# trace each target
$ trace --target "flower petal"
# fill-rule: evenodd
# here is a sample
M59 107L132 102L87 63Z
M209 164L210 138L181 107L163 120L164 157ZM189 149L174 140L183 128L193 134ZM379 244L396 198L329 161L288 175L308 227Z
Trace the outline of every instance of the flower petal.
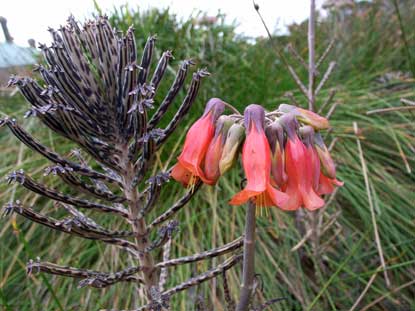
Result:
M265 191L270 178L271 161L270 154L270 148L264 132L259 132L256 126L252 126L244 145L242 155L242 160L245 173L247 180L247 184L245 188L252 191L261 192Z
M320 175L320 179L319 183L318 192L320 195L327 194L331 194L334 190L334 186L342 186L345 184L344 183L336 179L337 178L332 179L328 177L321 173Z
M188 170L182 165L179 162L175 164L171 172L171 177L182 184L185 187L187 187L190 181L190 180L192 173Z
M250 199L253 198L261 193L261 192L244 189L233 196L231 200L229 202L230 205L241 205L245 203Z
M289 198L289 196L285 193L273 188L270 183L267 187L265 194L266 194L265 199L266 197L265 202L266 206L275 206L280 207L284 205L288 202Z

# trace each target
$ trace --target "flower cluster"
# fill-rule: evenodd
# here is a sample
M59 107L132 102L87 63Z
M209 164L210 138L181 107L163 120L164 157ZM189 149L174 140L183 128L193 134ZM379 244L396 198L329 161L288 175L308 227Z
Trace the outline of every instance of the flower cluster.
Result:
M250 200L254 201L257 207L266 207L277 206L284 210L296 210L303 206L309 210L315 210L325 205L321 195L332 193L335 186L344 185L336 177L335 165L319 131L329 128L328 120L311 111L285 104L280 105L276 111L266 113L262 106L253 104L246 107L243 118L238 115L222 115L226 105L221 99L213 98L207 104L203 116L192 125L187 134L182 152L178 158L178 162L172 169L171 176L187 187L192 187L200 180L207 185L214 185L236 160L243 142L242 163L246 178L246 184L243 190L233 196L229 203L233 205L241 205Z

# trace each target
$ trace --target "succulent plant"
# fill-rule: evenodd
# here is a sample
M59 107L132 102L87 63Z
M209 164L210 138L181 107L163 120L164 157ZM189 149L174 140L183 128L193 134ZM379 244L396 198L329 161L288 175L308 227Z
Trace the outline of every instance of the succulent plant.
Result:
M54 132L77 144L81 148L72 152L73 159L64 156L43 145L22 128L14 118L0 119L0 127L7 126L18 139L31 149L42 155L53 164L45 170L45 175L58 176L64 183L83 196L73 196L38 182L22 170L12 172L8 177L8 182L17 182L27 189L56 202L56 206L66 211L67 217L59 220L40 213L36 207L26 206L18 201L9 203L6 207L6 213L15 212L29 220L58 231L116 246L130 255L137 264L122 271L102 272L56 265L48 262L29 261L28 272L43 272L81 279L79 286L106 287L118 282L132 282L145 288L144 309L158 310L167 306L171 295L219 275L234 265L242 256L235 255L208 271L170 289L164 289L167 275L167 268L198 261L232 252L242 246L243 241L241 237L223 246L191 256L169 259L172 236L178 228L178 222L172 218L194 195L201 185L199 181L173 205L150 222L148 213L161 204L158 200L161 190L169 179L170 171L160 172L154 176L148 176L154 169L155 153L176 129L195 101L202 79L209 74L206 70L197 70L194 74L182 103L165 128L158 128L159 123L182 89L193 63L192 59L183 61L169 90L161 102L155 101L155 96L172 55L171 51L164 51L154 71L150 72L155 46L155 37L149 37L140 56L137 54L133 27L124 36L112 29L106 17L99 17L80 26L71 16L66 25L58 30L49 29L53 39L52 46L40 45L46 64L36 68L42 78L41 83L29 78L13 76L9 85L16 86L31 105L26 117L34 116ZM116 231L104 227L95 216L95 212L109 213L130 225L131 231ZM157 237L152 240L150 235L157 230ZM86 162L85 153L94 160ZM161 247L165 252L153 252Z

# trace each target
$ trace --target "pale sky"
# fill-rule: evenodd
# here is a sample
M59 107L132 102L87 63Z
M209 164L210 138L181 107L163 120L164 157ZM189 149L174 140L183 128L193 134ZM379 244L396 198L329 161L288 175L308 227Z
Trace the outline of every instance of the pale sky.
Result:
M50 36L47 30L48 26L56 28L65 23L68 16L72 13L78 21L82 21L92 16L94 9L93 0L0 0L0 15L6 17L8 21L9 30L16 44L27 46L27 40L32 37L38 43L50 43ZM265 36L265 31L253 7L252 0L195 0L191 1L179 0L142 0L138 1L116 0L96 0L105 13L111 12L113 7L117 7L128 2L130 7L139 6L143 9L151 7L157 7L161 8L170 7L172 12L176 13L179 17L185 18L200 10L206 12L210 15L215 15L219 10L227 15L229 21L236 20L239 25L237 32L250 36ZM269 27L273 30L277 25L279 30L284 31L286 25L294 21L299 22L307 18L309 11L309 0L256 0ZM317 7L321 7L324 0L317 0ZM5 41L1 31L0 42Z

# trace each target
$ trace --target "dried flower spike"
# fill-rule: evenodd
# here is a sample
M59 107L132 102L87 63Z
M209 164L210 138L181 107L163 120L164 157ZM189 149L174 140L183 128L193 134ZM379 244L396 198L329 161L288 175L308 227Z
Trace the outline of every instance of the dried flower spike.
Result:
M205 177L202 166L206 152L215 132L215 123L224 110L224 103L218 99L213 99L208 102L204 115L194 124L189 132L179 163L173 170L172 176L193 188L164 212L157 210L161 192L171 172L159 172L154 176L148 176L158 168L154 165L157 150L172 134L189 111L198 94L202 79L208 75L207 70L198 70L193 74L191 83L181 104L165 128L156 128L160 120L166 115L183 86L192 61L188 60L183 62L170 89L162 102L158 103L155 96L172 55L169 50L163 53L152 75L150 70L155 48L155 37L149 37L139 58L137 54L133 27L124 36L111 28L107 17L100 17L81 26L70 16L67 25L57 31L50 29L53 40L52 46L40 45L47 64L36 68L43 79L41 84L30 78L11 77L9 84L17 87L32 106L26 116L34 116L53 131L80 146L90 157L84 158L79 150L73 151L74 160L67 159L43 145L22 128L15 119L5 118L0 120L0 128L7 127L23 143L53 163L45 172L48 178L61 178L75 195L68 195L64 192L40 183L21 170L10 174L7 180L17 182L23 187L55 202L54 206L67 214L64 218L56 219L23 205L19 201L8 203L5 210L7 214L15 212L28 220L69 235L85 238L117 247L131 256L130 261L137 265L118 272L105 272L61 266L46 262L28 262L29 273L33 270L70 277L80 278L80 287L88 286L103 288L119 282L132 282L143 288L146 298L139 309L158 309L168 307L168 300L174 294L218 276L237 263L240 256L233 256L227 261L172 288L164 290L168 267L199 261L233 252L242 246L241 238L223 246L181 258L168 258L169 248L179 225L173 218L189 201L200 187L200 179L212 184L217 175ZM131 230L121 231L107 229L99 223L99 218L93 219L93 212L110 213L131 226ZM207 161L218 170L220 154L215 155L215 161ZM150 211L158 215L148 226L147 222ZM222 126L220 142L227 135ZM84 213L79 209L90 210L92 215ZM77 190L83 197L76 197ZM151 113L154 106L158 109ZM161 247L165 253L161 256ZM157 235L151 234L157 230Z

